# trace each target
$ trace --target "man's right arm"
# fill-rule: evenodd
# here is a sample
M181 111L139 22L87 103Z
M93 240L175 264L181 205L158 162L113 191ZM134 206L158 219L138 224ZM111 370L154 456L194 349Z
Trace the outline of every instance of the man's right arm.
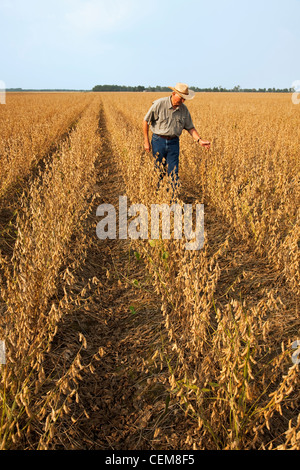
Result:
M143 127L144 141L144 145L145 151L150 152L150 148L149 133L149 125L147 121L145 119L143 122Z
M145 116L144 117L143 125L144 143L144 147L147 152L151 152L150 151L149 130L150 124L152 124L158 119L159 115L159 106L160 100L157 100L152 103L152 105Z

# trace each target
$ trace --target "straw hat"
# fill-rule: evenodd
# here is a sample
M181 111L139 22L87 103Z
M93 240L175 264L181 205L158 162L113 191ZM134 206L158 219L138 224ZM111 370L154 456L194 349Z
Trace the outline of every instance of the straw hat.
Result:
M194 98L195 94L195 92L191 90L189 90L188 85L182 83L178 83L174 86L176 87L168 87L171 89L184 99L186 100L190 100Z

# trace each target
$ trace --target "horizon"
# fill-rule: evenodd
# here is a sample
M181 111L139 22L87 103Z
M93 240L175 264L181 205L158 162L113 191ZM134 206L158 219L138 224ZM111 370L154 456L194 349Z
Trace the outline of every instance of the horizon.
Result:
M167 88L163 85L150 86L138 85L126 85L104 84L101 85L96 85L90 89L59 88L24 88L20 87L4 88L0 88L7 92L28 92L33 91L48 92L55 91L78 92L116 92L120 93L125 92L158 92L165 93L169 90L157 90L152 88ZM258 92L268 93L276 92L291 93L294 91L299 91L299 87L295 85L291 87L279 88L272 87L256 88L252 87L248 88L242 88L236 89L238 86L228 89L224 87L209 87L201 88L193 86L188 87L192 90L196 90L196 92L206 92L204 91L213 92L235 92L233 93ZM134 88L141 87L144 89L142 90L94 90L94 88L99 86L102 87L119 87Z

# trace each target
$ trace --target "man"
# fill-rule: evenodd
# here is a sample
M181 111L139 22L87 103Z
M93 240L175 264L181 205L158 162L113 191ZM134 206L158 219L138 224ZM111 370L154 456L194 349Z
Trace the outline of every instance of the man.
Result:
M208 149L210 148L210 142L202 139L199 135L193 124L189 109L184 105L185 100L190 100L194 98L195 94L186 84L181 83L177 83L175 87L168 87L173 90L171 96L158 99L152 105L145 117L143 123L144 143L144 147L147 152L150 152L149 132L149 126L153 134L151 142L153 155L157 163L162 164L164 169L168 171L168 174L172 174L172 178L176 186L178 182L179 154L179 138L183 130L187 130L196 142ZM159 177L163 178L163 171Z

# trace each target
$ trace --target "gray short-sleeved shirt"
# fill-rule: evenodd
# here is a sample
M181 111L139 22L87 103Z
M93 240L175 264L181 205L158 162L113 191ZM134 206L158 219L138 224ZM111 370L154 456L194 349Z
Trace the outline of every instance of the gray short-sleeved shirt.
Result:
M155 100L144 118L149 124L152 132L159 135L174 136L180 136L183 130L184 129L189 130L194 128L190 113L187 107L182 103L178 108L174 109L173 108L171 100L171 96Z

